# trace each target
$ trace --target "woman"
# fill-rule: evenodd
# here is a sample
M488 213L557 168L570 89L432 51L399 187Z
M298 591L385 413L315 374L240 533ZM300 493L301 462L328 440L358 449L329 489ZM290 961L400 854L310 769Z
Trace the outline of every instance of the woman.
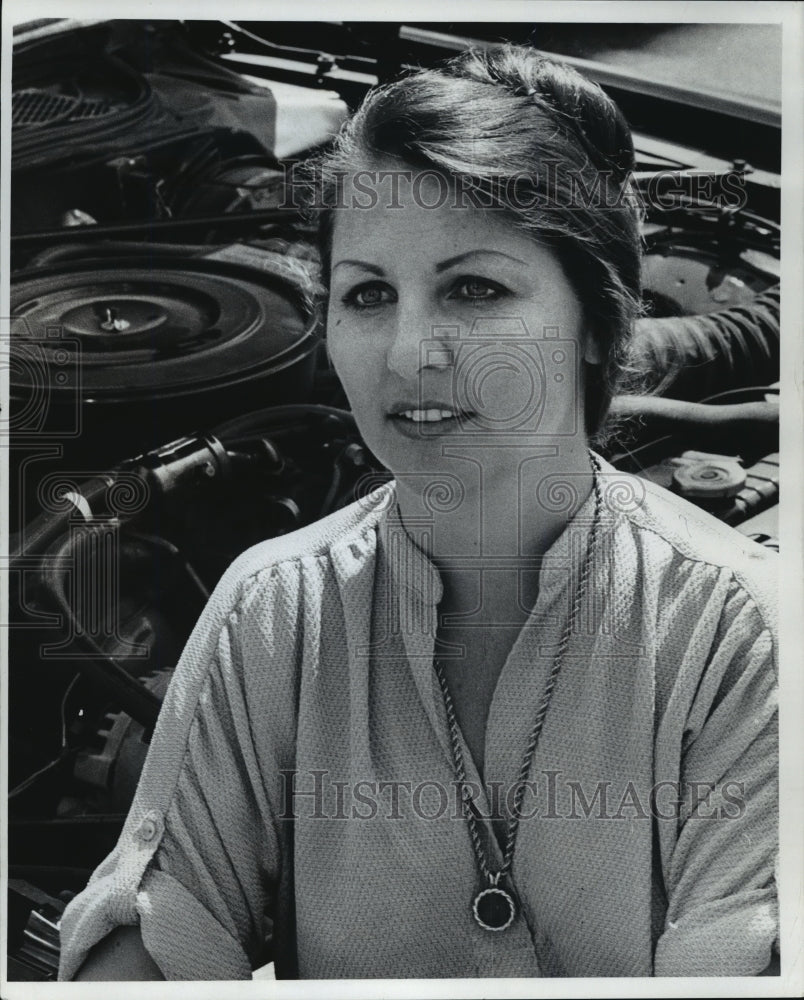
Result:
M610 99L571 70L520 47L473 52L372 93L317 170L329 350L364 439L396 479L313 526L248 550L225 574L188 643L163 709L137 794L119 844L63 918L62 978L247 978L253 968L273 958L278 977L337 977L755 975L767 967L776 935L776 737L773 556L668 493L616 472L590 451L622 372L639 293L638 211L628 186L634 155L627 127Z

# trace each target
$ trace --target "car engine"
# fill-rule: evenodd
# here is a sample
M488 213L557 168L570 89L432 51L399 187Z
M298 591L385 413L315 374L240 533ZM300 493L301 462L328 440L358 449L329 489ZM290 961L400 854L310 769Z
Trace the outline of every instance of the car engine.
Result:
M11 246L9 660L9 977L55 979L59 914L117 840L173 668L207 598L231 560L253 543L297 529L352 502L390 477L362 441L325 350L321 320L314 307L319 267L308 222L287 202L287 170L326 143L371 85L465 47L466 38L482 37L482 25L440 25L99 21L37 23L17 32L14 45ZM645 316L636 323L633 363L647 374L641 391L614 401L615 430L602 451L616 467L658 481L765 545L778 548L778 463L780 123L728 109L678 109L675 96L640 93L617 79L604 83L633 125L638 160L636 182L645 202Z

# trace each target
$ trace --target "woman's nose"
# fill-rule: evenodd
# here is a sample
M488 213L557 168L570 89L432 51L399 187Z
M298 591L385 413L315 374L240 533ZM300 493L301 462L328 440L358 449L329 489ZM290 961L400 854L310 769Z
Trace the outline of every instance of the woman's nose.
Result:
M415 379L419 372L427 368L441 369L449 367L454 362L454 347L458 333L456 327L435 323L432 311L422 307L409 307L397 310L395 327L387 356L387 368L407 381Z

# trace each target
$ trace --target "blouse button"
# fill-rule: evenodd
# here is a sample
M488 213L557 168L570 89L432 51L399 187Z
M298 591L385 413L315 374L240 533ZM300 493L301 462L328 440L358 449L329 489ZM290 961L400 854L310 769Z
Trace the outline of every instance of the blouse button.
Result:
M151 842L157 835L159 831L159 817L158 813L154 811L150 811L144 817L138 829L139 838L146 843Z

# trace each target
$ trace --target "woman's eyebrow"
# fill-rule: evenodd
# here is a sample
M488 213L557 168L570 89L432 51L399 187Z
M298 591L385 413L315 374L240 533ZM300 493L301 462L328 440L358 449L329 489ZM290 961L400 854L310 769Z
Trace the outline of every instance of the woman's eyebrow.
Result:
M489 256L500 257L527 267L527 262L501 251L478 248L449 258L435 265L435 273L440 273L465 261L480 256ZM332 265L332 272L338 267L344 265L360 268L381 277L385 277L385 271L379 266L370 262L353 259L342 259Z
M383 269L377 265L368 262L352 259L341 259L332 266L332 272L338 267L344 265L348 265L368 271L379 276L384 277L385 273Z
M527 262L501 251L489 250L479 248L450 258L437 264L435 268L436 272L440 273L471 258L479 256L490 256L501 257L515 262L524 266L528 266Z

